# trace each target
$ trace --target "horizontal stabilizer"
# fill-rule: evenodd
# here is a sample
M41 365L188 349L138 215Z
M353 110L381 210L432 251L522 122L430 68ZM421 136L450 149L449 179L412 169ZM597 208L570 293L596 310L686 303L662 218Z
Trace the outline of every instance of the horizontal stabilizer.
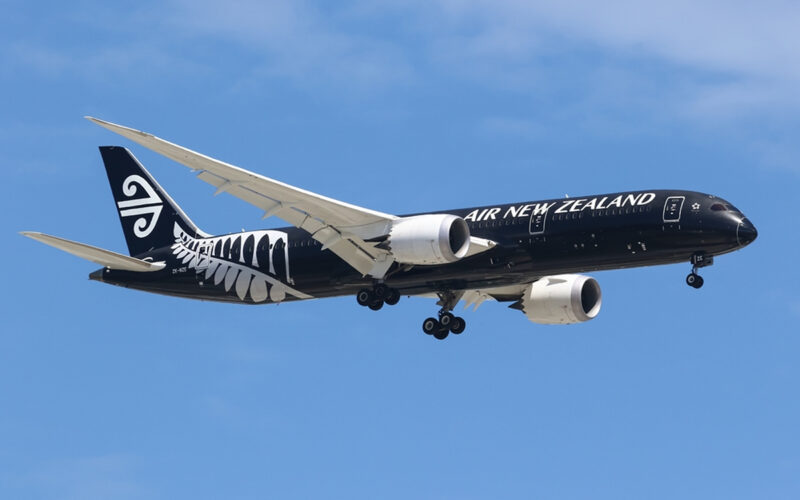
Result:
M159 271L165 267L165 263L161 262L154 263L131 257L92 246L68 240L37 232L23 231L20 234L61 250L111 269L141 272L148 272Z

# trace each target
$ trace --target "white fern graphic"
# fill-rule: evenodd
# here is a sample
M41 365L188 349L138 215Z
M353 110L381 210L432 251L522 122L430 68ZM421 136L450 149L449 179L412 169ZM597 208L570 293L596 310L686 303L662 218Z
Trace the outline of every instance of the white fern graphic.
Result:
M282 302L287 294L303 299L314 298L288 285L293 283L289 274L288 235L283 231L266 230L246 232L224 236L198 239L190 236L175 222L174 229L175 243L171 248L173 253L180 262L203 276L202 281L207 282L213 281L214 286L224 286L225 291L229 292L234 289L239 299L244 301L248 295L253 302ZM274 256L274 252L282 247L285 266L285 282L276 276ZM268 262L259 262L259 256ZM267 267L268 273L262 272Z

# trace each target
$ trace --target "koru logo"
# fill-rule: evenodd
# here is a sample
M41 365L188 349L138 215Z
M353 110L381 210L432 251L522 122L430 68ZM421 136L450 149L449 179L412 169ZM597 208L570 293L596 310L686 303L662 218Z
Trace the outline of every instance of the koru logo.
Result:
M151 234L156 225L161 212L163 208L163 203L155 191L146 179L138 175L130 175L124 181L122 185L122 190L125 196L130 198L136 195L140 186L145 193L146 197L117 202L121 217L143 216L136 220L133 227L135 235L139 238L144 238ZM146 216L148 214L152 216L149 221Z

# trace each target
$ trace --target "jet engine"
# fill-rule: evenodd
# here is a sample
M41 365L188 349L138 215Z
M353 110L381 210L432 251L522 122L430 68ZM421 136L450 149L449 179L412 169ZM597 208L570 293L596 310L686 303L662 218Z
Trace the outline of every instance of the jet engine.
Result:
M514 305L523 311L531 322L543 324L569 324L587 321L596 317L601 308L602 296L600 287L597 281L591 277L580 275L557 275L542 278L526 287L520 300Z
M452 263L460 259L466 255L469 249L470 239L470 232L467 223L461 218L454 215L444 214L430 214L402 218L393 223L387 242L388 247L398 262L406 264L425 265L432 265Z

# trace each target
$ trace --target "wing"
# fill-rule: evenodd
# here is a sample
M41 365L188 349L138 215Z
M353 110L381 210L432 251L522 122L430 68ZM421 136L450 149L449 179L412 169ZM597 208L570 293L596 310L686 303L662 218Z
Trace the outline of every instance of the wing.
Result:
M294 226L305 230L326 249L329 249L362 274L382 277L394 261L391 253L365 240L387 234L392 222L398 217L363 208L336 200L289 185L203 155L146 133L87 116L90 121L199 172L198 177L217 188L216 193L226 192L258 207L264 211L264 218L274 215Z
M141 272L148 272L159 271L165 267L164 262L150 262L117 253L107 250L77 242L56 237L38 232L33 232L25 231L20 234L79 257L112 269Z

